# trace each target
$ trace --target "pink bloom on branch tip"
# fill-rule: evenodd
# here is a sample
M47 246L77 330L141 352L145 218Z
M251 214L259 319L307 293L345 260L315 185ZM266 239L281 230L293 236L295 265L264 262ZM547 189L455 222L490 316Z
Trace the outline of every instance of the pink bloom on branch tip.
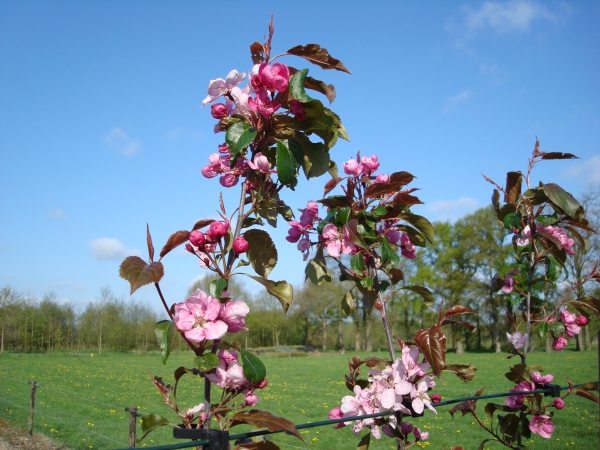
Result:
M270 99L268 93L264 88L261 88L256 91L256 99L252 98L252 97L248 99L248 105L252 111L260 113L263 117L268 118L282 106L278 101Z
M553 403L555 408L558 409L562 409L565 407L565 403L563 399L561 398L555 398Z
M259 171L263 173L269 173L271 169L271 166L266 156L259 152L254 156L253 161L248 161L248 166L255 170Z
M407 235L403 233L400 240L401 254L405 257L409 259L416 259L416 246L412 243Z
M362 167L359 163L359 162L353 159L351 159L345 163L343 163L343 169L346 174L355 176L356 177L360 176L362 173Z
M211 105L211 115L216 119L221 119L228 116L228 111L226 105L224 104L218 103L220 104L215 104Z
M566 325L571 324L575 322L577 318L576 314L572 313L565 309L563 309L560 313L560 320Z
M199 231L195 230L190 233L189 239L192 244L197 247L202 247L205 243L205 237L203 233Z
M548 384L552 382L554 378L552 374L548 374L543 376L538 372L532 372L531 375L531 380L536 383L539 384Z
M584 326L588 323L588 319L584 316L578 316L576 319L576 323L580 326Z
M564 348L568 343L567 339L562 336L560 336L553 341L552 346L554 350L559 351L563 350Z
M545 415L537 415L532 418L530 422L529 427L532 433L536 433L545 438L549 439L554 431L555 427L551 420L549 416Z
M520 233L520 237L517 237L516 242L517 246L525 246L529 244L530 243L531 235L531 231L529 226L526 226Z
M260 83L271 91L284 91L287 89L290 76L289 68L285 65L280 63L275 63L271 66L266 63L262 63L259 67L258 72Z
M388 182L389 178L390 177L386 174L379 174L373 182L374 183L384 183Z
M511 276L509 275L508 274L504 280L504 286L502 286L502 290L507 294L512 292L513 290L514 278Z
M377 170L380 164L378 160L378 158L376 154L373 155L369 157L362 157L361 160L362 170L365 175L370 175Z
M179 330L183 331L186 338L193 342L200 342L209 339L218 339L225 335L228 327L226 323L218 318L221 307L220 302L216 299L207 295L200 290L197 290L184 302L176 304L174 317L175 325Z
M429 432L423 432L417 427L414 428L414 434L417 442L418 441L424 441L428 439L429 437Z
M219 318L227 324L227 332L234 333L241 331L249 331L245 326L245 318L249 312L249 306L243 301L229 301L229 302L222 304L220 309Z
M515 333L511 335L507 332L507 337L510 344L517 350L518 350L524 347L528 341L528 335L526 334L521 333L520 331L516 331Z
M238 182L240 177L231 173L226 173L220 177L219 181L222 186L227 188L235 186Z
M574 250L571 248L574 244L574 239L568 237L567 233L562 229L558 227L550 225L537 224L536 227L538 232L540 233L557 245L560 248L564 249L566 253L570 255L574 255Z
M250 392L246 394L245 398L245 402L247 405L248 406L253 406L257 404L259 399L258 395L254 394L251 394Z
M249 246L249 244L247 240L242 236L239 236L234 240L233 245L233 249L237 254L241 254L246 252Z
M223 222L215 221L210 224L210 233L213 239L218 240L222 237L227 234L228 228Z
M239 74L237 70L232 70L227 76L225 80L219 78L214 80L210 80L208 91L208 96L204 99L202 103L202 108L208 104L213 102L223 95L227 94L231 90L245 79L246 75L245 73Z
M300 219L300 225L305 226L312 226L313 222L317 216L318 212L318 204L312 201L307 204L306 208L302 210L302 213Z
M354 249L355 245L350 240L350 233L347 227L343 225L341 234L338 230L336 225L332 224L327 224L322 231L322 236L325 240L326 249L330 256L337 258L339 257L341 253L348 254Z

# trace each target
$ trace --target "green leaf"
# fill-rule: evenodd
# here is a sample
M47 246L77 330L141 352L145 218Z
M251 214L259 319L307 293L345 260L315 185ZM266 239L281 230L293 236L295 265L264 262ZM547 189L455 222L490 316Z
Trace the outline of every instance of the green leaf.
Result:
M513 212L515 213L510 213L504 216L503 222L505 229L512 231L514 229L520 229L521 227L521 216L520 212Z
M565 329L564 324L560 322L555 322L551 323L548 323L548 329L554 338L558 338L559 337L564 333Z
M354 272L358 274L362 274L366 269L366 265L365 264L363 255L359 252L352 256L351 261L351 267Z
M296 139L302 148L304 155L302 163L303 171L307 179L318 177L328 172L330 157L326 147L323 143L313 143L304 135L300 133L296 133Z
M371 289L373 285L373 278L369 277L364 277L360 279L360 283L362 287L366 289L371 290Z
M253 279L263 285L266 289L269 294L275 297L279 300L282 305L284 312L288 312L287 311L289 307L292 302L293 294L293 286L285 281L274 281L266 279L261 277L244 274Z
M556 282L560 278L561 272L561 267L553 256L547 254L545 258L545 271L546 279L552 282Z
M357 220L352 218L346 225L349 231L349 238L352 243L357 246L366 249L368 248L368 245L363 241Z
M292 209L289 206L285 205L278 205L276 209L278 213L279 214L288 222L294 218Z
M396 266L399 262L399 257L396 253L391 247L387 239L388 238L383 237L381 244L381 253L382 263L384 267L388 267L392 268Z
M256 212L259 216L265 219L271 226L275 228L277 226L278 204L277 200L271 198L271 200L259 202Z
M423 286L416 285L407 285L400 288L404 290L408 290L417 294L422 297L424 302L426 306L431 306L434 302L434 296L432 292L427 288Z
M171 345L173 336L174 322L170 320L164 320L156 323L155 326L155 334L162 352L162 359L163 365L166 365L166 362L170 354Z
M552 215L541 215L537 216L535 220L540 223L546 225L551 225L555 224L558 220L558 216L556 212Z
M549 183L542 186L545 193L551 203L559 207L564 213L577 220L580 220L583 216L583 208L571 194L565 191L559 186L553 183Z
M314 99L306 94L304 85L307 74L309 70L308 69L304 69L298 71L291 76L289 80L289 91L293 98L303 103L307 103Z
M145 285L152 283L158 283L164 275L164 268L161 262L153 262L149 264L144 261L138 256L128 256L122 263L119 270L119 275L130 283L130 295L132 295L136 290Z
M219 367L220 361L217 354L211 353L207 353L202 355L196 356L194 360L194 367L202 372L207 372L217 367Z
M257 229L252 229L245 232L243 235L249 244L247 252L247 257L251 263L253 268L258 275L267 278L270 273L277 263L278 256L276 248L269 234L263 230Z
M319 246L316 253L315 257L309 261L305 269L305 274L307 279L310 279L312 283L316 285L320 285L324 281L331 282L332 278L328 270L327 265L325 261L324 254L324 250L322 246Z
M287 145L287 141L282 141L278 140L277 142L276 159L278 180L284 185L288 185L295 180L295 170L294 157Z
M151 414L149 415L143 415L141 420L142 426L143 435L138 439L136 439L136 443L140 443L150 432L159 427L169 425L175 425L167 419L157 414Z
M226 142L232 154L235 155L248 146L255 138L257 134L257 129L246 122L237 122L229 127L226 133Z
M243 371L246 378L251 382L257 384L261 382L265 379L266 375L266 369L263 363L258 357L251 353L246 350L241 350L241 358L243 367Z
M293 140L289 139L291 140L287 140L287 145L292 154L297 165L300 166L303 164L304 158L304 151L302 147L297 141Z
M346 317L352 314L356 308L356 304L354 298L352 294L352 290L349 290L344 296L341 303L343 313Z
M351 208L349 207L345 207L336 211L335 216L335 223L340 226L345 225L348 221L350 217Z
M538 330L540 337L545 338L547 333L549 329L548 324L547 322L542 322L540 325Z
M372 214L376 217L384 216L387 212L387 210L384 206L380 205L376 207L371 213Z
M404 220L412 225L419 230L422 235L426 238L428 242L432 244L434 243L435 235L433 226L429 220L422 216L410 213L403 213L400 217Z
M210 295L216 299L220 299L222 291L226 288L227 284L227 280L220 278L217 279L212 281L210 285Z

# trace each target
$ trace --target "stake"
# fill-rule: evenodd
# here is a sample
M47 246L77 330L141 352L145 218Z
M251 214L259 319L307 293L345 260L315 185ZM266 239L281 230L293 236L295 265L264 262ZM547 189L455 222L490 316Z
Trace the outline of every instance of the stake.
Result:
M36 387L36 382L35 380L31 382L32 387L31 392L30 414L28 423L29 427L28 432L29 436L32 436L33 432L33 421L34 415L35 397Z
M136 444L136 433L137 411L137 406L133 405L129 409L130 413L129 424L129 448L135 448Z

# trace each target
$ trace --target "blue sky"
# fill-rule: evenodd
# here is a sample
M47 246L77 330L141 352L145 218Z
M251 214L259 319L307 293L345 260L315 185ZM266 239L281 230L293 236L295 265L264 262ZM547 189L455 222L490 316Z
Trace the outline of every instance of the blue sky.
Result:
M280 61L301 68L308 67L312 76L335 85L338 96L332 107L342 118L352 141L339 143L331 152L339 165L360 151L364 155L378 153L384 173L407 169L419 178L413 182L425 204L412 209L432 220L453 220L489 203L491 188L481 177L481 172L502 183L508 170L524 170L537 135L543 150L575 153L581 160L545 162L534 174L535 181L557 182L576 196L591 183L600 184L600 2L540 2L521 0L505 2L321 2L81 1L42 2L0 1L0 283L37 298L52 290L63 300L82 306L99 296L100 286L109 285L117 295L129 296L128 283L118 277L118 266L125 255L145 253L145 227L148 222L158 249L172 232L189 228L199 219L217 216L219 183L202 177L200 170L225 137L212 133L215 121L201 105L210 79L225 77L230 70L248 71L252 66L248 48L252 42L263 40L271 12L275 18L274 55L299 44L318 43L340 59L354 74L322 70L291 56ZM195 258L181 250L166 256L163 289L169 302L181 301L191 282L202 273ZM273 234L281 260L269 278L301 283L304 266L295 246L283 241L288 228L282 222ZM320 197L324 180L318 179L285 193L284 198L294 209ZM159 305L153 287L141 288L134 297ZM229 210L234 210L238 191L223 192Z

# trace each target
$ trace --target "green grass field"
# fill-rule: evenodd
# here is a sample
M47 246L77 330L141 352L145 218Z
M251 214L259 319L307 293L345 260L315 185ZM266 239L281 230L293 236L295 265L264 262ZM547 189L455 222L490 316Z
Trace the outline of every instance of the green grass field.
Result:
M26 382L33 379L41 386L36 393L35 429L71 448L91 449L127 447L129 414L123 408L135 404L142 413L156 413L169 417L169 408L164 405L148 374L159 375L169 382L175 369L182 365L191 366L191 352L171 355L166 367L161 364L159 355L115 354L102 355L28 354L6 354L0 357L0 417L25 429L29 412L30 385ZM342 379L347 370L347 359L355 353L347 351L345 355L333 354L293 358L266 357L269 385L262 393L257 407L287 418L297 424L325 420L330 409L339 405L343 396L349 394ZM568 398L566 408L554 416L556 430L550 441L535 435L530 449L599 448L598 407L590 401L573 396ZM516 360L507 361L504 354L470 354L460 355L448 354L448 363L472 363L479 369L474 381L467 384L449 373L442 376L434 392L440 393L445 400L474 394L477 389L486 385L485 393L505 392L513 385L502 376ZM487 435L470 416L452 418L447 412L452 406L442 406L435 415L427 411L423 417L410 420L413 424L430 433L429 442L420 444L420 448L442 449L457 445L474 450ZM566 386L563 375L567 375L574 383L598 380L598 360L596 351L578 353L567 350L548 354L539 352L528 355L528 362L542 364L546 371L555 374L555 382ZM278 434L271 436L282 448L353 449L360 439L353 436L350 427L335 430L328 426L303 430L304 444L294 437ZM197 377L187 376L182 379L178 396L181 403L191 406L201 401L202 385ZM140 447L180 442L171 437L171 430L164 427L146 438ZM371 449L395 449L391 439L384 436L381 440L371 442ZM483 420L485 399L478 406ZM484 448L501 449L500 445L491 443Z

